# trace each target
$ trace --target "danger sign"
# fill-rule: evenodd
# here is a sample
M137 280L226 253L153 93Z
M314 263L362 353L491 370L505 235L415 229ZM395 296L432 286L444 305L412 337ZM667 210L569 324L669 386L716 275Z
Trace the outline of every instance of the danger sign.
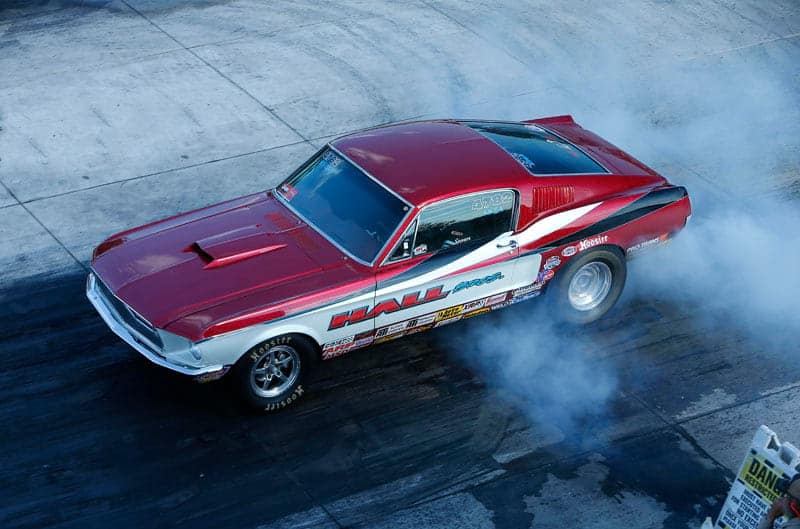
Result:
M772 504L781 494L775 487L779 478L789 478L800 470L800 451L789 443L781 443L775 433L765 426L761 426L754 437L749 450L738 472L715 526L722 529L754 529Z
M751 450L751 454L746 460L743 466L746 470L739 476L751 489L762 497L770 506L774 500L778 498L781 494L775 487L776 481L782 477L788 477L770 461L762 456L757 454L755 450Z

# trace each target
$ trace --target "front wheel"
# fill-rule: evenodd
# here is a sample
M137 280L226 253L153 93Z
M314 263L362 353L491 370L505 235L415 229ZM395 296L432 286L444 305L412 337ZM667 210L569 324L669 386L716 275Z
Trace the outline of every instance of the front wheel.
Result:
M612 247L604 247L590 250L571 260L558 276L551 295L559 317L565 321L578 324L587 324L604 316L613 306L621 294L626 280L626 266L624 257L619 249Z
M250 349L235 365L232 378L238 392L248 406L265 411L279 410L293 403L304 394L303 384L314 353L313 344L306 338L296 335L283 335L269 340Z

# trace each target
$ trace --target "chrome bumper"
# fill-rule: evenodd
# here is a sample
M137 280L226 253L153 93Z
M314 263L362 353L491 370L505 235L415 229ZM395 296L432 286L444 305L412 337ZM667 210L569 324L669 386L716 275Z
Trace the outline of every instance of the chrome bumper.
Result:
M213 379L209 374L218 372L220 377L228 370L224 365L213 365L197 367L174 362L169 359L149 340L126 324L117 310L105 301L98 291L97 279L94 273L90 273L87 281L86 296L112 331L124 341L153 363L185 375L199 376L203 379ZM188 345L187 349L191 346L191 342L187 341Z

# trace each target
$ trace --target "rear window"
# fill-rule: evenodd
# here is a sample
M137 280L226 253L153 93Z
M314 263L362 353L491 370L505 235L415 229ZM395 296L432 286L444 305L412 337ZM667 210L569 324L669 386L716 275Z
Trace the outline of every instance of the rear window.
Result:
M535 175L571 174L588 173L592 174L607 173L605 169L571 143L533 124L482 122L461 122L496 143L531 173Z

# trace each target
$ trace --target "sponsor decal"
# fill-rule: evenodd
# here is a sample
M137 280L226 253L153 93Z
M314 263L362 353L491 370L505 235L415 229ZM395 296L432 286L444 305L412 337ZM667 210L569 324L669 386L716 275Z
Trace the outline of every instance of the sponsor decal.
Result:
M466 236L463 232L456 230L451 230L450 235L454 237L454 240L449 240L445 241L445 245L446 244L454 245L470 241L473 238L470 236Z
M533 291L521 296L513 298L512 302L515 303L521 302L537 297L541 294L541 290L536 290L538 291Z
M506 300L508 294L509 293L505 292L503 293L488 297L485 302L485 306L489 306L497 304L502 302Z
M401 301L392 298L378 302L371 310L368 306L362 307L334 315L330 321L328 330L338 329L350 324L358 323L385 314L389 314L412 307L440 300L445 298L451 293L448 291L443 291L443 285L428 288L424 296L421 296L421 291L414 292L404 295Z
M323 351L323 359L327 360L343 355L348 352L355 348L353 346L347 346L349 347L327 351Z
M505 302L496 304L491 307L491 310L495 310L500 309L507 307L513 303L511 301L507 301Z
M459 316L438 321L434 324L434 327L439 327L453 323L462 319L462 315L457 315Z
M510 206L513 201L514 197L513 191L501 191L493 193L481 195L475 198L472 203L471 209L476 212L480 211L488 215L491 212L498 212Z
M482 299L463 304L463 311L466 312L482 308L486 305L486 299Z
M516 289L512 291L512 297L517 298L523 296L531 292L540 290L543 286L543 284L539 282L535 282L535 283Z
M193 380L199 383L204 383L216 380L220 378L226 374L232 366L226 366L221 369L216 371L195 376Z
M463 314L463 319L469 318L488 312L492 310L492 308L486 307L480 309L471 311L471 312Z
M450 295L451 291L445 291L443 284L435 287L428 288L423 296L421 291L412 292L404 295L400 301L395 298L390 298L379 302L371 309L367 306L336 314L330 319L328 330L338 329L348 325L362 322L379 316L383 314L389 314L409 308L440 300ZM479 285L490 283L504 277L500 271L488 276L459 283L452 292Z
M424 325L416 327L412 329L405 333L406 336L418 333L433 328L433 324L426 324L428 325Z
M424 326L434 322L436 313L431 313L413 319L408 321L407 328L415 328L420 326Z
M543 283L550 280L554 275L554 271L552 270L544 270L538 274L537 281L539 283Z
M386 335L379 338L378 339L377 335L374 341L373 344L378 344L393 340L402 336L405 335L405 332L399 332L401 333L397 333L390 335Z
M578 250L583 251L592 247L606 243L609 236L604 235L600 236L594 237L578 242Z
M323 350L323 357L327 359L330 358L341 355L351 350L356 347L354 341L349 341L351 342L341 343L333 342L327 345Z
M407 322L400 322L387 326L387 332L384 334L390 335L405 330L407 327Z
M561 255L564 257L569 257L575 255L576 252L577 254L577 248L574 246L568 246L562 250Z
M561 263L561 259L557 256L553 256L549 257L545 262L543 266L544 270L549 270L558 267Z
M479 286L490 283L497 280L501 279L504 277L500 271L491 275L489 275L483 278L479 278L461 282L454 288L452 292L457 292L461 290L475 286Z
M639 243L632 246L627 249L627 253L635 253L640 251L645 250L650 247L660 244L667 241L669 234L664 234L659 237L644 241Z
M323 350L333 349L344 345L348 345L354 342L355 338L355 335L351 335L328 343L323 346Z
M511 155L516 161L525 167L530 170L535 170L535 163L526 156L524 154L512 152Z
M459 305L451 307L442 310L436 313L435 317L435 321L437 322L448 319L454 318L461 315L463 311L463 305Z
M354 342L354 347L363 347L373 343L374 339L374 337L373 336L369 336L364 338L359 339Z
M327 347L324 351L327 354L333 353L339 351L344 351L352 347L353 346L353 342L342 344Z

